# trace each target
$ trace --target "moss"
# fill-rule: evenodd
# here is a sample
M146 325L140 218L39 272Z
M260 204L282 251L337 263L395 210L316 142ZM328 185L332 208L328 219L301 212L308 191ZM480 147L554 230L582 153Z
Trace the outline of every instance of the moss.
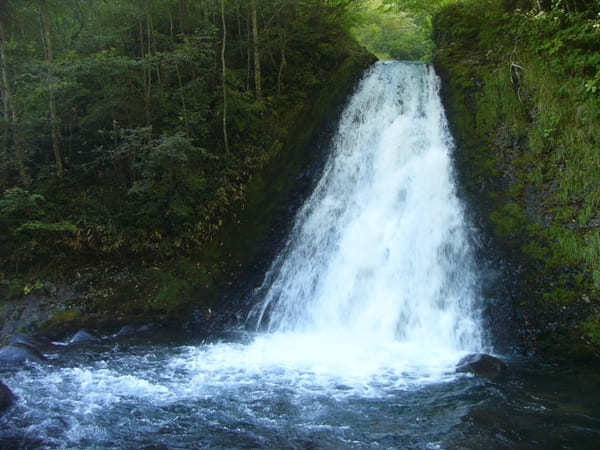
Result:
M595 314L583 323L582 323L581 327L584 337L593 345L600 348L600 314Z
M82 315L81 310L74 308L72 309L68 309L62 310L57 312L53 315L51 320L55 322L70 322L75 321L81 319Z
M582 337L577 324L588 324L593 310L592 306L599 297L600 277L600 242L598 209L600 198L600 157L598 152L600 97L582 87L591 84L600 64L596 51L589 44L595 17L556 11L540 15L503 11L501 1L479 2L474 0L444 8L434 20L434 35L438 48L435 63L443 81L443 96L457 143L456 163L467 194L481 216L489 221L497 242L522 271L520 298L516 303L526 305L524 314L535 333L543 334L546 351L569 352L569 345L595 347L599 342Z
M87 318L78 308L64 308L66 309L61 309L55 312L50 319L45 322L36 325L37 331L43 334L57 336L80 329L86 326Z
M160 287L157 293L148 301L147 308L152 312L161 312L171 314L180 310L185 303L190 289L190 282L184 279L174 278L167 274L162 277L160 281Z
M576 291L562 288L557 288L550 291L545 292L543 296L544 301L550 302L555 305L562 306L562 305L571 304L577 300L578 300Z
M500 237L505 238L522 232L524 226L526 221L523 211L520 205L513 202L505 204L499 209L490 214L490 219L494 225L495 233Z

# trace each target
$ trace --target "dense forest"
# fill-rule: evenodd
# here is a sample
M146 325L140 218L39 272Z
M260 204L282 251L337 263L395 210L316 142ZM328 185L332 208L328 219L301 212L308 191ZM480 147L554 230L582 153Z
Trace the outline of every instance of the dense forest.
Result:
M223 290L246 272L271 236L273 218L287 209L286 200L314 150L309 141L342 101L361 71L376 59L405 59L433 62L444 80L444 98L458 144L456 163L463 184L483 223L496 238L523 284L511 304L520 315L522 339L529 348L585 347L586 354L600 347L600 266L598 126L600 106L600 3L596 0L117 0L7 0L0 5L0 294L13 315L23 296L54 299L36 319L54 325L128 321L136 317L183 317L193 309L208 317Z
M2 2L2 174L2 227L4 267L18 270L29 264L41 264L62 254L148 254L148 258L167 257L177 249L186 250L212 238L232 205L242 200L247 173L262 164L277 147L285 121L278 115L291 114L320 81L319 67L324 73L338 63L340 57L335 45L343 37L339 22L344 20L344 2L309 1L305 2L254 2L128 1L104 2L14 2Z
M247 206L249 181L256 178L284 152L298 152L323 117L328 104L342 99L352 79L373 60L348 34L354 18L349 14L350 0L194 1L187 0L61 1L14 1L2 2L0 14L0 46L2 112L0 118L0 281L3 297L10 299L33 293L56 295L57 285L109 272L121 281L123 267L131 267L138 275L148 268L145 285L158 286L153 293L144 292L155 310L172 310L196 286L211 286L213 278L234 264L223 260L222 228L237 222ZM88 303L108 310L115 282L113 278L88 294ZM81 299L76 307L63 310L63 318L72 319L82 316ZM121 299L128 296L118 295L117 308L130 308ZM127 295L142 295L133 286Z

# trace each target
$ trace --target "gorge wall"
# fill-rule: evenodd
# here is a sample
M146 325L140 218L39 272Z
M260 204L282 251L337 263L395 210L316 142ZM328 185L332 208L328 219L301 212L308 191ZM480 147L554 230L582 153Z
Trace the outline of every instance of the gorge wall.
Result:
M512 314L511 322L517 337L514 343L530 352L559 357L596 358L600 353L600 216L598 207L600 202L600 134L598 126L600 115L599 81L600 57L597 51L600 35L597 15L590 13L520 11L495 2L461 2L443 9L434 19L434 37L437 47L435 66L443 81L443 98L457 144L456 163L465 196L474 209L475 222L491 233L507 267L502 268L504 278L515 280L514 286L503 293L500 303L490 306L489 317Z

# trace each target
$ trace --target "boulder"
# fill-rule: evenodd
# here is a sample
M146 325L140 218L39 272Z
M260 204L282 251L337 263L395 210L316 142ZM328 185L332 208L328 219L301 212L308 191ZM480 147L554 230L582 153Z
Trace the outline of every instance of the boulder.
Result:
M15 334L9 338L8 344L27 345L26 346L37 349L37 348L50 346L52 345L48 343L24 334Z
M489 379L494 379L506 371L507 366L503 361L496 357L487 354L479 353L470 354L460 359L456 366L456 373L471 373Z
M0 415L4 413L15 401L15 397L11 390L3 383L0 380Z
M144 334L150 333L154 329L154 325L152 324L147 324L138 328L137 333Z
M71 344L89 342L95 342L99 339L89 333L85 330L81 329L83 330L79 330L70 340L69 343Z
M114 337L118 337L129 336L136 334L136 328L130 325L124 325L114 336Z
M10 344L0 349L0 364L7 365L20 365L28 361L40 363L47 361L43 354L33 347L23 344Z

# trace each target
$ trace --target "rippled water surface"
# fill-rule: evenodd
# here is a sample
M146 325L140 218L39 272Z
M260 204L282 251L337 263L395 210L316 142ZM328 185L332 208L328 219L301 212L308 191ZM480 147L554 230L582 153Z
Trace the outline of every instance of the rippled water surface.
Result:
M468 375L457 376L443 370L427 379L398 376L403 372L344 374L327 364L302 367L291 355L288 364L261 357L262 342L249 343L255 336L239 333L209 344L190 341L186 343L123 341L48 350L51 364L1 372L0 377L19 395L18 403L0 421L0 442L2 448L467 448L596 448L600 432L600 372L586 366L567 369L511 360L508 375L494 382ZM293 343L287 341L289 355L294 353ZM248 345L254 348L248 356Z

